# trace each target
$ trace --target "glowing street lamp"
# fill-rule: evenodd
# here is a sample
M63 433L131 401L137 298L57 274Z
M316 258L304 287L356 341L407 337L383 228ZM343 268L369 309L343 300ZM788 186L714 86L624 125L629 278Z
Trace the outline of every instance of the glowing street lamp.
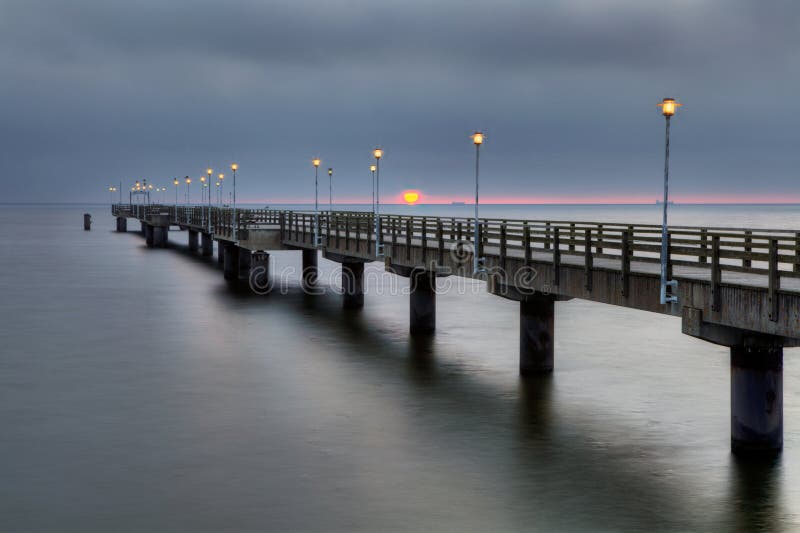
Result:
M312 164L315 170L315 211L314 234L314 247L319 246L319 235L318 228L319 224L318 203L318 169L321 163L321 159L317 157L312 159Z
M238 163L232 163L230 167L232 171L233 175L233 218L234 222L233 233L234 241L237 237L237 227L238 225L236 215L236 172L238 169Z
M483 263L484 259L479 256L479 241L480 237L479 220L479 150L484 141L485 136L481 131L476 131L471 137L476 149L475 166L475 195L474 218L474 232L473 255L473 274L477 274L486 271Z
M329 217L333 210L332 205L332 182L333 168L328 168L329 182Z
M175 179L174 177L173 184L175 187L175 207L177 207L178 199L178 191L179 181L176 177Z
M665 130L665 149L664 182L663 214L662 225L661 260L661 273L660 304L675 303L678 301L677 293L667 295L667 287L671 287L673 290L677 288L677 280L667 280L668 230L668 205L669 201L668 190L669 165L670 121L671 117L676 113L678 107L682 105L673 98L664 98L658 106L661 107L662 114L665 118L666 125Z
M218 176L218 179L220 183L220 194L219 203L221 204L223 203L223 199L224 179L224 174L220 173Z
M190 186L192 179L188 176L187 175L184 179L187 186L186 201L187 206L189 205L190 199Z
M383 155L383 151L380 147L373 150L373 155L376 161L375 168L375 227L376 257L380 257L383 256L383 246L381 242L380 215L379 184L380 160Z

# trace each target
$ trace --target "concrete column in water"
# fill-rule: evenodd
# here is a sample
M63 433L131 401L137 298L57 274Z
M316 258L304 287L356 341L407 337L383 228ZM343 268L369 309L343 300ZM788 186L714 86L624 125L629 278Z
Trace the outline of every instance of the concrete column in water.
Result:
M740 455L749 454L768 454L781 452L783 443L783 349L780 345L746 339L744 343L730 347L731 357L731 446L733 452Z
M153 226L153 236L154 246L163 248L167 246L168 236L168 226Z
M302 249L302 281L304 285L311 285L315 284L318 278L318 251L315 249Z
M410 332L413 334L427 334L435 332L436 314L435 272L420 270L413 270L409 278L411 286L410 301Z
M364 302L363 282L364 274L364 263L360 262L344 262L342 265L343 305L344 308L353 309L363 308Z
M269 253L262 251L254 251L251 256L250 276L249 281L250 286L253 291L260 294L266 294L271 288L269 262Z
M194 251L198 251L198 231L189 229L188 234L188 244L189 250Z
M238 280L241 282L248 283L250 275L252 253L251 250L237 246L238 254Z
M145 235L146 243L148 247L154 247L154 227L149 224L145 224Z
M117 217L116 222L117 220L117 226L116 228L117 232L126 232L127 230L127 218L123 217Z
M202 232L201 239L201 244L202 256L209 257L213 255L213 242L211 234L206 232Z
M141 220L140 221L141 228L140 231L141 235L144 236L146 235L146 227L147 225L145 221Z
M225 280L237 280L239 269L239 254L238 247L231 243L226 243L222 245L225 247L223 255L224 259L223 270Z
M520 301L520 375L549 373L553 371L554 363L554 298L536 296Z
M217 241L217 256L218 264L223 265L224 263L224 258L225 246L223 242L221 241Z

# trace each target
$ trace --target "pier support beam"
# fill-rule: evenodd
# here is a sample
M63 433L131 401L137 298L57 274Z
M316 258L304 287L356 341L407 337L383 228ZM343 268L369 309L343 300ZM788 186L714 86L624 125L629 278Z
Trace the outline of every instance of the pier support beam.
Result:
M123 217L117 217L116 222L116 231L119 232L126 232L127 230L127 218Z
M239 269L239 258L238 247L230 243L221 244L224 246L224 254L223 252L224 262L223 271L225 280L237 280Z
M342 263L343 306L345 309L358 309L363 308L364 302L364 294L363 290L364 278L364 262L351 262L347 261Z
M209 257L213 255L213 242L212 237L210 233L203 232L201 236L201 244L202 256Z
M731 358L731 448L736 455L773 454L781 451L783 444L783 347L772 344L747 341L730 348Z
M145 235L146 243L148 247L154 247L154 227L149 224L145 224Z
M302 249L302 280L303 284L308 286L313 285L317 282L318 276L318 251L315 249Z
M144 220L140 220L140 226L141 224L140 232L142 236L146 236L146 227L147 225L145 221Z
M158 247L164 248L167 246L168 236L168 226L153 226L153 246Z
M198 231L189 229L188 234L188 246L190 251L198 251Z
M224 265L224 261L225 245L222 241L217 241L217 256L218 264L220 265Z
M246 284L249 281L251 265L251 260L252 252L248 249L236 246L234 247L238 253L238 280Z
M435 331L436 313L435 272L420 270L414 270L410 276L411 289L410 298L410 330L411 334L430 334Z
M269 292L271 288L269 261L269 253L262 251L254 251L251 256L251 262L249 282L251 290L259 294L265 294Z
M520 301L520 375L527 375L549 373L553 372L554 362L554 298L541 296L542 297L531 297Z

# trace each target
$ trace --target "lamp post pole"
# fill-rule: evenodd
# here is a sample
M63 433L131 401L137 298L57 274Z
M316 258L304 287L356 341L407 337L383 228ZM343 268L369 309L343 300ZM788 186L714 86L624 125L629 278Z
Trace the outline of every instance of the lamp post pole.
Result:
M375 237L375 245L376 257L383 257L383 245L381 241L380 214L380 197L379 192L380 160L383 155L383 150L380 148L376 148L373 152L376 161L375 168L375 221L374 225Z
M479 208L479 159L480 147L484 139L484 134L480 132L475 132L472 137L476 149L475 156L475 194L474 217L473 259L473 273L476 274L486 271L483 265L483 258L479 257L480 243Z
M376 165L371 165L370 168L372 179L372 211L374 217L375 211L375 179Z
M235 241L237 238L237 229L238 225L236 207L236 172L238 169L238 164L235 163L231 164L231 168L233 176L233 237Z
M318 228L319 224L318 203L318 169L321 161L318 157L311 160L315 170L315 206L314 229L314 245L316 248L319 244L319 237Z
M207 190L208 200L207 198L208 204L208 232L211 233L211 188L210 188L212 173L213 175L213 169L207 168L206 172L207 176L208 192Z
M668 209L669 197L668 190L669 168L670 130L671 117L675 114L676 109L681 105L671 98L665 98L659 106L662 107L662 113L665 118L665 152L664 175L664 188L662 226L661 249L661 269L660 304L675 303L678 301L677 294L667 294L668 287L675 289L677 286L677 281L667 279L668 275L667 267L669 250L668 247Z
M330 217L333 210L332 205L332 180L333 170L332 168L328 168L329 182L329 212L328 216Z

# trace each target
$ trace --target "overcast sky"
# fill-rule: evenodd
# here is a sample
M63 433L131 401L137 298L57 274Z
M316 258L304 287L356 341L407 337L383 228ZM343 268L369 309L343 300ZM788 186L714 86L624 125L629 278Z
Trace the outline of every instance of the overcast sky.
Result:
M672 125L672 190L677 201L800 201L800 3L794 1L688 0L684 1L604 0L401 0L170 1L0 0L0 169L5 201L105 201L108 186L146 178L157 185L169 185L173 176L198 178L208 165L230 176L230 162L238 162L237 193L244 201L269 203L314 201L312 155L333 167L337 200L370 202L370 152L377 144L385 148L381 177L382 197L390 203L405 189L418 189L427 201L468 200L474 193L474 150L468 135L478 127L489 132L481 152L482 196L488 202L566 202L655 201L662 189L664 121L656 105L664 95L685 103Z

